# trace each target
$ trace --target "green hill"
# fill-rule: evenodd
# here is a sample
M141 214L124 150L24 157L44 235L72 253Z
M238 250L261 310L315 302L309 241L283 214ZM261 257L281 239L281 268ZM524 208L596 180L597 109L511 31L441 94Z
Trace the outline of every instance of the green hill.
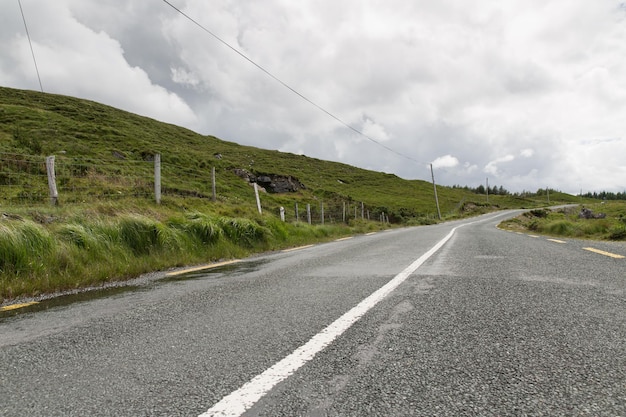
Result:
M244 146L195 133L187 129L153 120L90 101L63 96L0 87L0 153L15 155L19 159L56 155L59 175L66 182L59 184L60 202L82 201L85 193L89 198L109 198L115 195L137 195L138 187L146 196L152 192L152 167L149 163L155 154L161 154L163 169L163 195L168 196L211 196L211 168L215 166L219 203L255 206L254 196L249 185L234 173L236 169L245 170L254 175L277 175L296 178L306 188L298 192L264 196L264 202L275 214L279 205L293 206L292 202L315 203L325 200L336 205L340 201L364 203L376 218L383 211L390 215L392 223L437 215L432 184L424 181L402 179L394 175L370 171L339 163L324 161L304 156ZM463 202L486 203L485 197L459 189L438 187L442 214L447 216L456 213ZM47 183L43 180L38 188L32 181L22 184L13 179L11 189L3 192L4 199L12 197L16 204L29 188L40 199L27 204L45 202L47 194ZM500 207L533 206L535 201L491 196L491 202ZM0 187L16 176L11 171L20 167L4 162L0 174ZM566 202L571 196L558 196Z
M406 225L436 222L437 214L432 184L309 157L239 145L90 101L63 96L0 87L0 283L0 300L91 285L132 276L152 270L239 256L255 251L276 249L384 227L380 220L383 214L390 223ZM537 207L546 204L546 196L518 197L478 195L459 188L437 187L442 216L447 219L475 214L499 208ZM55 172L59 196L57 207L49 204L45 157L55 155ZM154 158L157 153L161 159L162 204L156 204L154 193ZM263 215L258 214L251 179L269 191L261 194ZM578 201L571 195L551 193L551 203ZM212 169L216 172L216 201L213 200ZM278 215L280 206L285 208L286 222L280 222ZM311 208L312 226L306 221L306 205ZM291 191L278 192L282 186L292 187ZM296 222L296 204L300 221Z

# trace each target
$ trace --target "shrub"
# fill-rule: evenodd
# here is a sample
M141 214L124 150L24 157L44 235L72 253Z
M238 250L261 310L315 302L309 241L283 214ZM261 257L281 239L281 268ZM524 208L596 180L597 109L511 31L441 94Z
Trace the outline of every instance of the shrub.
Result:
M156 223L156 229L158 246L167 249L175 251L181 251L191 246L190 240L185 233L162 223Z
M16 225L9 226L0 224L0 271L4 272L11 271L17 273L31 271L36 269L34 261L42 258L49 254L53 247L53 242L51 236L46 230L32 222L21 222Z
M252 247L256 244L266 242L269 234L267 229L264 228L257 223L249 219L243 218L220 218L219 222L223 230L226 237L230 240L248 247Z
M592 235L605 234L609 231L610 225L608 221L604 220L587 220L582 223L582 231L581 231L583 235Z
M199 240L203 244L207 245L217 242L223 233L221 225L210 217L199 213L195 213L189 216L189 221L182 226L189 234Z
M59 236L70 243L80 248L85 249L93 249L96 245L96 241L93 235L93 232L86 229L84 226L76 224L68 224L63 226L58 232Z
M119 223L119 234L121 241L129 247L133 251L135 255L141 255L148 254L154 248L159 246L159 235L157 226L157 222L140 216L130 216L122 219Z
M275 239L277 239L280 241L287 241L289 237L291 228L290 224L282 221L278 218L272 218L264 218L261 225L267 228L267 229Z
M571 235L574 229L573 225L571 222L564 220L559 220L549 223L544 226L544 231L554 234L561 235Z
M545 218L547 218L550 213L550 210L544 209L534 209L527 212L524 215L528 217Z
M612 228L609 230L609 234L608 238L612 240L626 240L626 227L624 226L619 226Z

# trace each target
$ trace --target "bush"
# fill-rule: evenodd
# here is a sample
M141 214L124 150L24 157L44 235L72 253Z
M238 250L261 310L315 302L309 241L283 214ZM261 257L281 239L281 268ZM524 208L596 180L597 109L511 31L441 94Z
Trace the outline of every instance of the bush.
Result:
M84 226L76 224L66 224L58 231L58 235L65 240L79 248L84 249L93 249L97 244L92 231L86 229Z
M208 216L199 213L195 213L189 216L189 221L184 226L185 231L200 241L204 245L216 243L223 234L220 224Z
M560 235L571 235L574 229L573 225L571 222L564 220L558 220L547 224L544 227L544 231L550 233Z
M544 209L534 209L527 212L523 214L527 217L546 218L547 218L550 213L550 210Z
M581 233L586 236L589 235L597 235L609 233L608 232L610 228L610 223L605 220L588 220L582 223L582 228Z
M226 237L230 240L248 247L252 247L259 243L266 243L267 239L269 235L268 230L264 228L257 223L249 219L243 218L220 218L219 222L223 230Z
M624 226L619 226L612 228L609 230L609 234L608 238L612 240L626 240L626 227Z
M36 269L35 260L40 260L51 252L53 246L53 242L49 233L44 229L32 222L21 222L13 226L9 226L0 224L0 271L3 272L11 271L16 273L20 273L32 271Z
M143 255L147 254L155 247L159 247L159 236L157 224L156 222L147 218L139 216L125 217L118 223L120 240L131 249L135 255Z

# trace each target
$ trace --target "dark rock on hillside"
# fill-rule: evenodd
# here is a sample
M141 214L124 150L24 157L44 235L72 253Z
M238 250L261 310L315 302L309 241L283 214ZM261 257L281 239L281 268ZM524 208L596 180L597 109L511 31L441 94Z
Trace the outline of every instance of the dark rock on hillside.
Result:
M295 192L307 188L296 178L291 176L287 176L276 174L260 174L256 175L247 171L247 170L238 168L233 170L233 173L238 176L251 183L256 183L269 192L274 193L284 193Z
M600 213L596 214L592 212L593 211L587 208L582 208L581 212L579 214L579 218L584 219L603 219L607 216L606 215L605 213Z

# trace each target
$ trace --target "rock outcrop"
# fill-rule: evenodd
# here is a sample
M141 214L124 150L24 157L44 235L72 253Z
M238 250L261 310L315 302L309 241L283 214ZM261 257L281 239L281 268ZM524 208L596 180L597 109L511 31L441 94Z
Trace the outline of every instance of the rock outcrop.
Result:
M296 177L274 174L253 174L244 169L238 169L240 168L232 170L235 174L250 183L256 183L270 193L285 193L294 192L306 188Z
M582 208L581 212L579 214L579 218L584 219L603 219L607 216L606 215L605 213L596 213L598 214L593 213L590 209L586 208Z

